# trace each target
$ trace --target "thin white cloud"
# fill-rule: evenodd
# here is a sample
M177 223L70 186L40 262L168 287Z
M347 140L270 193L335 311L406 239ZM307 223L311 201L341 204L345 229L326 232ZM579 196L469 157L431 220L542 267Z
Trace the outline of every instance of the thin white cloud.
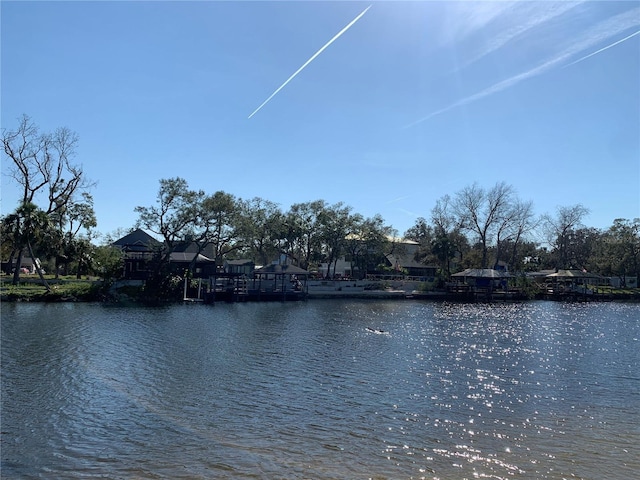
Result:
M536 67L504 80L493 85L477 93L461 99L420 119L405 126L404 128L409 128L451 110L471 103L502 91L530 78L540 75L561 64L570 58L610 38L640 25L640 8L635 8L606 20L588 31L578 40L574 42L563 51ZM628 37L595 52L591 56L613 46L635 35L634 34ZM577 61L585 60L585 56Z
M508 2L472 2L451 2L446 4L449 13L444 19L441 25L443 29L441 40L445 43L458 42L470 36L483 29L489 24L498 18L505 15L505 12L513 8L514 3Z
M397 210L405 214L405 215L417 218L421 216L421 214L402 208L398 208Z
M563 15L570 10L585 2L549 2L537 3L522 2L517 4L517 9L504 10L501 16L510 27L500 33L489 41L487 45L483 47L481 51L464 64L465 67L498 50L513 40L530 31Z
M388 204L395 203L406 199L411 197L407 195L406 196L402 196L388 201L385 203Z
M278 88L257 108L248 116L248 119L252 118L260 109L264 106L281 90L308 65L328 47L358 21L371 7L370 5L356 17L321 48L311 57Z
M640 30L639 30L617 41L598 50L592 53L582 57L575 61L570 63L564 67L567 67L576 64L589 58L604 51L617 45L639 34L640 34Z

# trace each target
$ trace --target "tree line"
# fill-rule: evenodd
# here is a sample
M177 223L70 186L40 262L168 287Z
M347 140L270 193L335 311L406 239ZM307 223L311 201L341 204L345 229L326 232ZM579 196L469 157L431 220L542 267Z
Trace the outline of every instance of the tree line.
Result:
M504 265L511 273L550 269L576 269L620 278L623 285L627 276L638 276L640 272L640 217L632 220L619 218L607 229L588 228L583 221L590 211L581 204L558 206L553 214L535 215L532 201L522 201L517 195L513 187L499 181L491 189L474 184L466 187L452 195L446 195L436 201L429 219L421 218L405 233L405 237L417 241L420 246L418 256L423 263L438 265L445 276L465 268L495 268Z
M161 179L155 204L135 207L138 218L136 225L158 236L165 246L156 267L157 276L162 276L174 248L187 242L196 245L198 250L211 249L218 264L224 259L247 258L262 266L283 255L303 269L312 269L322 262L328 264L327 275L334 273L339 259L346 258L360 275L384 269L384 254L402 250L399 233L379 215L365 217L343 203L330 204L322 200L297 203L283 211L277 203L258 197L246 201L222 190L211 193L189 188L187 181L178 177ZM500 181L489 188L474 184L438 199L427 216L419 218L402 236L419 244L415 260L436 267L443 278L465 268L492 268L503 264L512 272L543 269L580 269L622 278L639 274L640 236L640 219L616 219L608 229L589 228L583 223L589 212L583 205L559 206L553 214L535 215L533 202L520 199L512 186ZM73 163L79 136L64 127L49 133L41 133L29 117L23 115L16 130L3 130L3 151L10 161L9 174L20 186L22 194L17 209L2 218L2 257L8 274L12 264L20 265L22 256L51 259L50 267L56 275L92 273L103 276L116 275L122 264L121 255L106 244L95 246L97 221L90 192L96 185L86 177L81 165ZM20 273L17 267L13 272L13 282L18 283ZM40 265L35 265L42 278Z
M178 245L186 242L197 245L199 253L209 246L218 265L228 258L248 258L261 265L265 265L282 255L305 270L321 262L328 263L334 270L338 260L345 254L350 258L352 266L362 272L374 269L379 264L393 230L379 215L369 218L353 212L352 208L342 203L330 204L322 200L293 204L288 211L282 211L276 203L258 197L248 200L243 200L223 191L218 191L212 194L191 190L185 180L179 177L161 180L155 206L136 206L139 217L137 225L161 238L166 248L163 264L168 263L170 252Z

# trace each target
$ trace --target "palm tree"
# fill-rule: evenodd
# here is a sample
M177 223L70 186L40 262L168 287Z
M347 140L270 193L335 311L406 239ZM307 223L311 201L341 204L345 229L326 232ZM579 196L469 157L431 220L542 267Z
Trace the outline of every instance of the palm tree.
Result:
M40 278L47 291L51 290L43 275L40 263L36 258L34 254L32 245L37 244L43 240L51 230L52 226L49 216L34 204L29 202L25 202L12 214L6 217L5 222L13 237L14 247L17 251L16 269L14 270L13 283L15 285L19 284L20 267L24 248L26 247L33 261Z

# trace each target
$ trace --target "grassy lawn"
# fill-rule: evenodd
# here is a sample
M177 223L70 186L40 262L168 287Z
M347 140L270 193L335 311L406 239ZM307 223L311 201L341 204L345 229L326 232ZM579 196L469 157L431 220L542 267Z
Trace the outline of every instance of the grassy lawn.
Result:
M617 288L606 286L590 286L596 293L600 294L604 294L623 297L636 297L640 298L640 289L622 288Z
M4 276L0 277L0 293L3 300L38 301L89 301L101 299L101 289L102 285L97 278L89 279L76 280L75 276L63 277L56 279L52 276L46 275L45 277L52 291L48 292L37 275L26 275L21 277L19 285L11 285L12 278L8 276Z

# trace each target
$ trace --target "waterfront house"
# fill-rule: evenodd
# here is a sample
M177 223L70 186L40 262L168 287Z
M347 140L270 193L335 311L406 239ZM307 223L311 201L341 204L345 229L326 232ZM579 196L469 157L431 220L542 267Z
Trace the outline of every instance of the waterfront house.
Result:
M416 277L422 277L429 278L431 282L437 273L437 266L427 265L416 260L414 255L410 254L401 254L395 253L393 254L388 254L385 256L388 266L395 270L405 273L409 276Z
M235 275L243 275L249 278L252 278L254 273L255 268L255 264L252 260L246 259L240 259L236 260L224 260L224 272L228 274Z
M162 243L158 241L142 229L137 229L112 243L112 246L120 249L123 253L124 263L123 278L129 280L146 280L149 275L149 264L162 250Z
M387 252L381 255L380 260L387 268L394 270L399 274L417 277L424 277L432 281L436 274L437 270L437 266L427 265L416 260L416 255L419 249L420 243L407 239L389 236L387 239L388 243L386 248ZM352 264L350 257L342 256L333 264L322 263L319 268L319 272L323 278L330 276L334 273L337 278L361 278L374 272L361 272L356 265ZM353 235L348 236L353 239Z
M430 278L432 282L437 272L437 267L432 265L427 265L416 260L416 256L419 250L420 245L418 242L401 238L389 238L391 245L391 252L386 254L385 257L387 266L397 271L402 272L410 276L417 277L423 277Z
M325 262L321 263L318 268L318 273L323 279L334 274L338 278L349 278L358 276L358 268L355 264L352 271L352 263L347 256L342 256L330 265Z
M166 253L166 246L141 229L137 229L112 243L112 246L119 248L123 252L124 260L123 280L147 280L151 270L151 261ZM215 252L212 244L201 246L194 242L184 242L175 246L169 255L170 270L180 275L186 270L191 270L195 278L207 278L216 274L217 268L214 258Z

